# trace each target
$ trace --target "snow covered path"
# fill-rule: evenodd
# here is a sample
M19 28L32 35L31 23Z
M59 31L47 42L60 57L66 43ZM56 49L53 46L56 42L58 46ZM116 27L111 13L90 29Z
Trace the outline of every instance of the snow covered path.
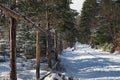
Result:
M60 56L61 60L61 64L65 67L66 71L65 74L68 76L74 76L75 78L75 80L120 80L120 55L108 54L110 53L100 51L100 50L91 49L88 45L77 45L76 50L72 51L72 49L71 48L64 50L62 55Z

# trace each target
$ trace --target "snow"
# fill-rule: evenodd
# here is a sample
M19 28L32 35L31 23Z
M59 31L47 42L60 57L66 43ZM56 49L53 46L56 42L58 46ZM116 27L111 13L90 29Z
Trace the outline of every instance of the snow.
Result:
M68 48L63 51L61 55L59 55L61 65L65 68L65 71L61 72L62 75L63 73L66 77L67 78L73 76L74 78L74 80L120 80L120 54L118 54L119 52L117 51L113 54L108 53L110 52L105 52L101 50L92 49L89 45L77 43L74 48ZM18 80L35 80L36 71L35 68L36 63L35 59L29 60L28 60L24 58L17 57L17 74ZM5 80L9 79L9 73L10 67L9 69L10 64L9 61L5 61L7 62L0 62L0 80L6 79ZM45 80L54 80L55 78L59 80L62 80L60 76L56 73L52 73L47 77L46 76ZM47 73L49 73L49 71L43 70L44 65L47 65L43 63L40 64L41 69L40 71L41 77ZM1 56L0 56L1 59L5 57ZM7 60L9 60L9 58L6 57Z
M58 74L54 73L51 74L43 80L57 80L55 79L59 80L62 80L60 76Z
M36 72L35 68L36 64L35 66L36 62L35 59L27 60L23 58L17 58L16 60L17 64L16 62L17 68L17 77L18 79L16 80L36 80L36 74L35 76ZM0 80L10 80L9 77L10 73L9 75L10 67L10 62L8 61L4 62L0 62ZM44 70L40 70L40 74L42 74L40 76L42 77L47 73L49 72ZM40 68L41 66L41 69L45 66L43 65L47 65L45 63L41 63ZM1 56L0 56L1 59L5 57Z
M66 73L65 71L66 76L74 76L74 79L77 80L120 80L120 58L119 58L120 56L118 55L111 54L107 52L104 52L100 50L92 49L89 45L83 44L77 44L76 48L77 49L73 51L73 48L69 48L63 51L62 55L60 56L61 60L61 64L65 67L66 71Z
M112 54L119 55L120 55L120 51L116 51Z

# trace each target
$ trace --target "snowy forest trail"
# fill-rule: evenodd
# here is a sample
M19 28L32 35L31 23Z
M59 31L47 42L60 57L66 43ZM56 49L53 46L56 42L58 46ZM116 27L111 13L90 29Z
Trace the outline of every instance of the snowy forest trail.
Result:
M66 72L64 73L68 76L74 76L75 80L120 80L120 55L116 55L108 53L109 52L104 52L99 50L93 49L87 45L83 45L79 44L80 45L77 45L75 50L73 51L72 52L73 48L69 48L63 51L62 55L60 56L61 60L61 64L65 67Z

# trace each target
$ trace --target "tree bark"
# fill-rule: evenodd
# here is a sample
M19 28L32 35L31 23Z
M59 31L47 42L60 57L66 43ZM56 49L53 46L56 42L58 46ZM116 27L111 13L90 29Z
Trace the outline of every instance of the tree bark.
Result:
M36 68L36 80L40 79L40 32L38 30L36 33L36 65L37 63Z
M58 61L58 38L57 31L55 31L54 38L54 42L55 54L55 60Z
M13 80L17 80L17 76L16 67L16 19L11 17L10 20L10 79ZM14 7L16 4L16 0L13 0L13 4L11 5L11 9L13 10L16 8Z
M62 52L63 48L62 38L62 34L60 32L60 54Z
M52 68L51 61L51 47L50 44L51 46L50 41L51 43L50 38L51 38L50 35L50 26L49 22L48 11L46 11L46 27L47 31L46 36L46 55L48 59L48 67L51 68Z
M27 17L21 14L17 13L11 9L10 9L6 7L1 4L0 5L0 10L4 11L5 14L13 18L18 19L19 19L26 22L31 26L37 30L40 31L47 33L45 32L47 31L37 25L31 20Z

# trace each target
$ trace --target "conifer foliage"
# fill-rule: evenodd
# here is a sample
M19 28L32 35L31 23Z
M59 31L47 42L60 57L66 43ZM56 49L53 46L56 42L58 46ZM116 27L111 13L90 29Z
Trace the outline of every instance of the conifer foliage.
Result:
M82 11L81 14L81 18L80 22L81 20L80 25L80 41L84 43L88 43L90 39L90 36L91 32L90 31L93 26L94 25L91 25L96 23L96 19L95 16L97 15L98 11L98 5L96 1L97 0L86 0L83 5Z
M119 28L120 24L119 25L120 21L120 14L119 16L120 9L120 5L119 0L86 0L84 3L81 15L80 25L79 29L80 27L80 39L79 39L80 41L85 43L89 42L96 45L112 44L114 45L112 53L118 45L115 41L117 40L113 37L116 37L120 31L120 26Z

